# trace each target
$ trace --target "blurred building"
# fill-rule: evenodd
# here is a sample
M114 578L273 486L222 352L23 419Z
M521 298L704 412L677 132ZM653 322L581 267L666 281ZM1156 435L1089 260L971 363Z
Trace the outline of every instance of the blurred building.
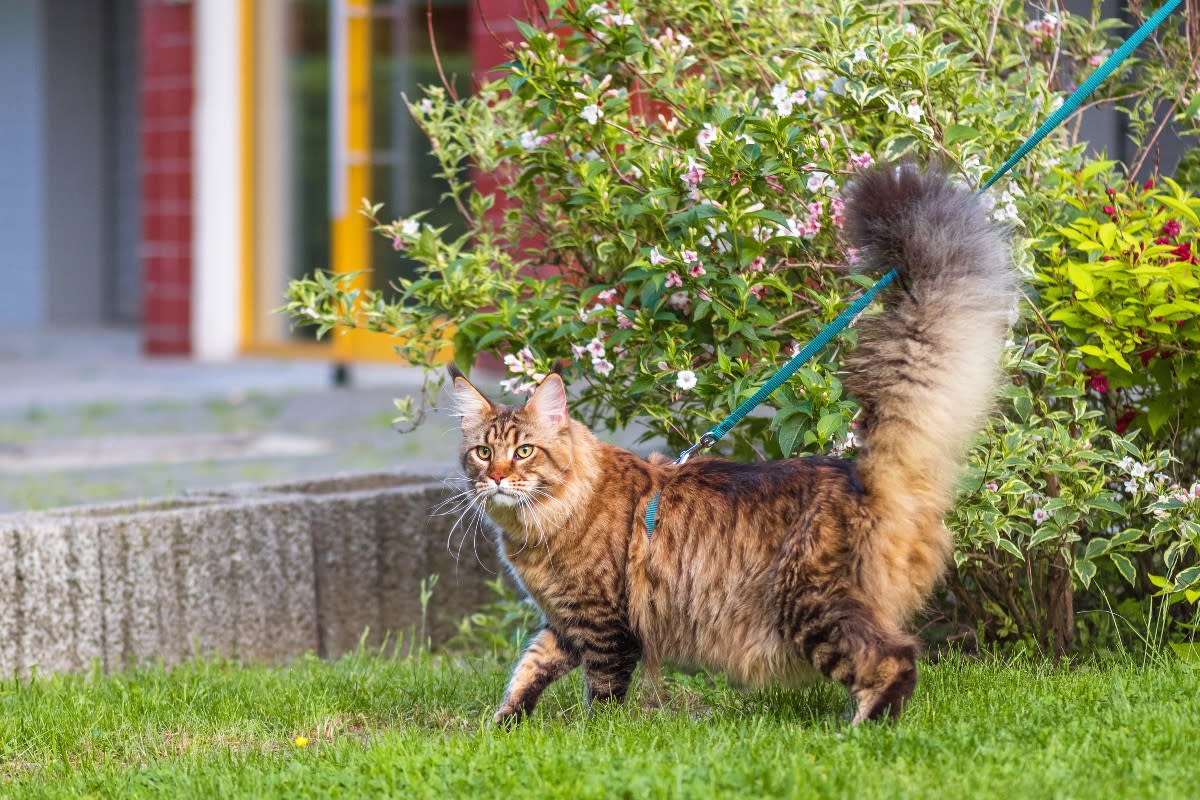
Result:
M374 270L369 279L380 286L407 267L357 212L363 196L385 204L391 217L438 206L441 185L403 98L440 81L429 34L431 24L442 70L462 92L470 92L476 76L504 60L502 41L516 38L513 18L529 18L523 0L432 0L430 23L425 0L2 0L0 18L0 329L139 325L145 352L223 359L251 351L322 355L342 361L391 352L386 344L365 336L318 344L276 312L289 279L319 269Z
M0 330L128 324L140 329L145 352L223 359L249 352L316 355L342 362L392 354L383 337L347 336L319 344L277 312L289 279L320 269L373 270L366 279L379 286L410 268L357 212L363 197L386 203L389 218L439 206L442 186L402 97L441 82L429 37L432 26L442 70L464 93L505 57L502 43L517 39L515 19L530 19L534 0L431 0L411 0L0 0ZM1118 113L1090 111L1083 128L1095 146L1120 159L1128 145ZM1106 15L1120 14L1117 0L1104 0ZM1069 0L1071 10L1086 13L1090 2Z

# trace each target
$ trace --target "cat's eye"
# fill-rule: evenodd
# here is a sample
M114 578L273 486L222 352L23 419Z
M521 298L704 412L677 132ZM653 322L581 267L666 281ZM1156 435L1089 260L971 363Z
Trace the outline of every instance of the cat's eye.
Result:
M479 446L475 448L475 453L480 459L485 460L490 459L491 453L490 447L486 446Z
M515 453L518 458L526 458L533 454L533 446L527 444L523 444L516 449Z

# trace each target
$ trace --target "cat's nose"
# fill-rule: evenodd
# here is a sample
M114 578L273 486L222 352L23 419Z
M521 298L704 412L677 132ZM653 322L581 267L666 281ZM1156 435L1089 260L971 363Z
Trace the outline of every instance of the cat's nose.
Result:
M488 477L497 484L507 476L502 473L498 472L490 473Z

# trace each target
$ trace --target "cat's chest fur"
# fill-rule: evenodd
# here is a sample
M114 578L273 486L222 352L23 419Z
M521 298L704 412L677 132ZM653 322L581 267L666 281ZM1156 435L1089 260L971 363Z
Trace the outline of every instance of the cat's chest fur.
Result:
M614 551L603 537L590 535L593 525L579 524L573 526L570 547L564 540L563 529L542 537L536 527L502 512L491 516L499 531L498 542L500 551L511 571L551 624L573 623L592 618L625 619L627 615L627 598L624 592L626 566L624 553ZM526 525L533 531L526 537Z

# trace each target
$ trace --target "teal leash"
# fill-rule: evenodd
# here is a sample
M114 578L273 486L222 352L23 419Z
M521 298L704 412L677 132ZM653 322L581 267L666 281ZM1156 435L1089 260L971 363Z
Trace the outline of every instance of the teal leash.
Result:
M849 325L872 301L879 292L897 277L897 270L892 268L851 305L829 324L753 395L740 405L719 424L701 436L697 442L680 453L674 463L681 466L696 452L710 448ZM978 194L982 194L1006 174L1051 132L1065 121L1133 52L1184 0L1170 0L1149 18L1079 86L980 188ZM648 503L645 515L648 542L652 540L661 494L661 489Z

